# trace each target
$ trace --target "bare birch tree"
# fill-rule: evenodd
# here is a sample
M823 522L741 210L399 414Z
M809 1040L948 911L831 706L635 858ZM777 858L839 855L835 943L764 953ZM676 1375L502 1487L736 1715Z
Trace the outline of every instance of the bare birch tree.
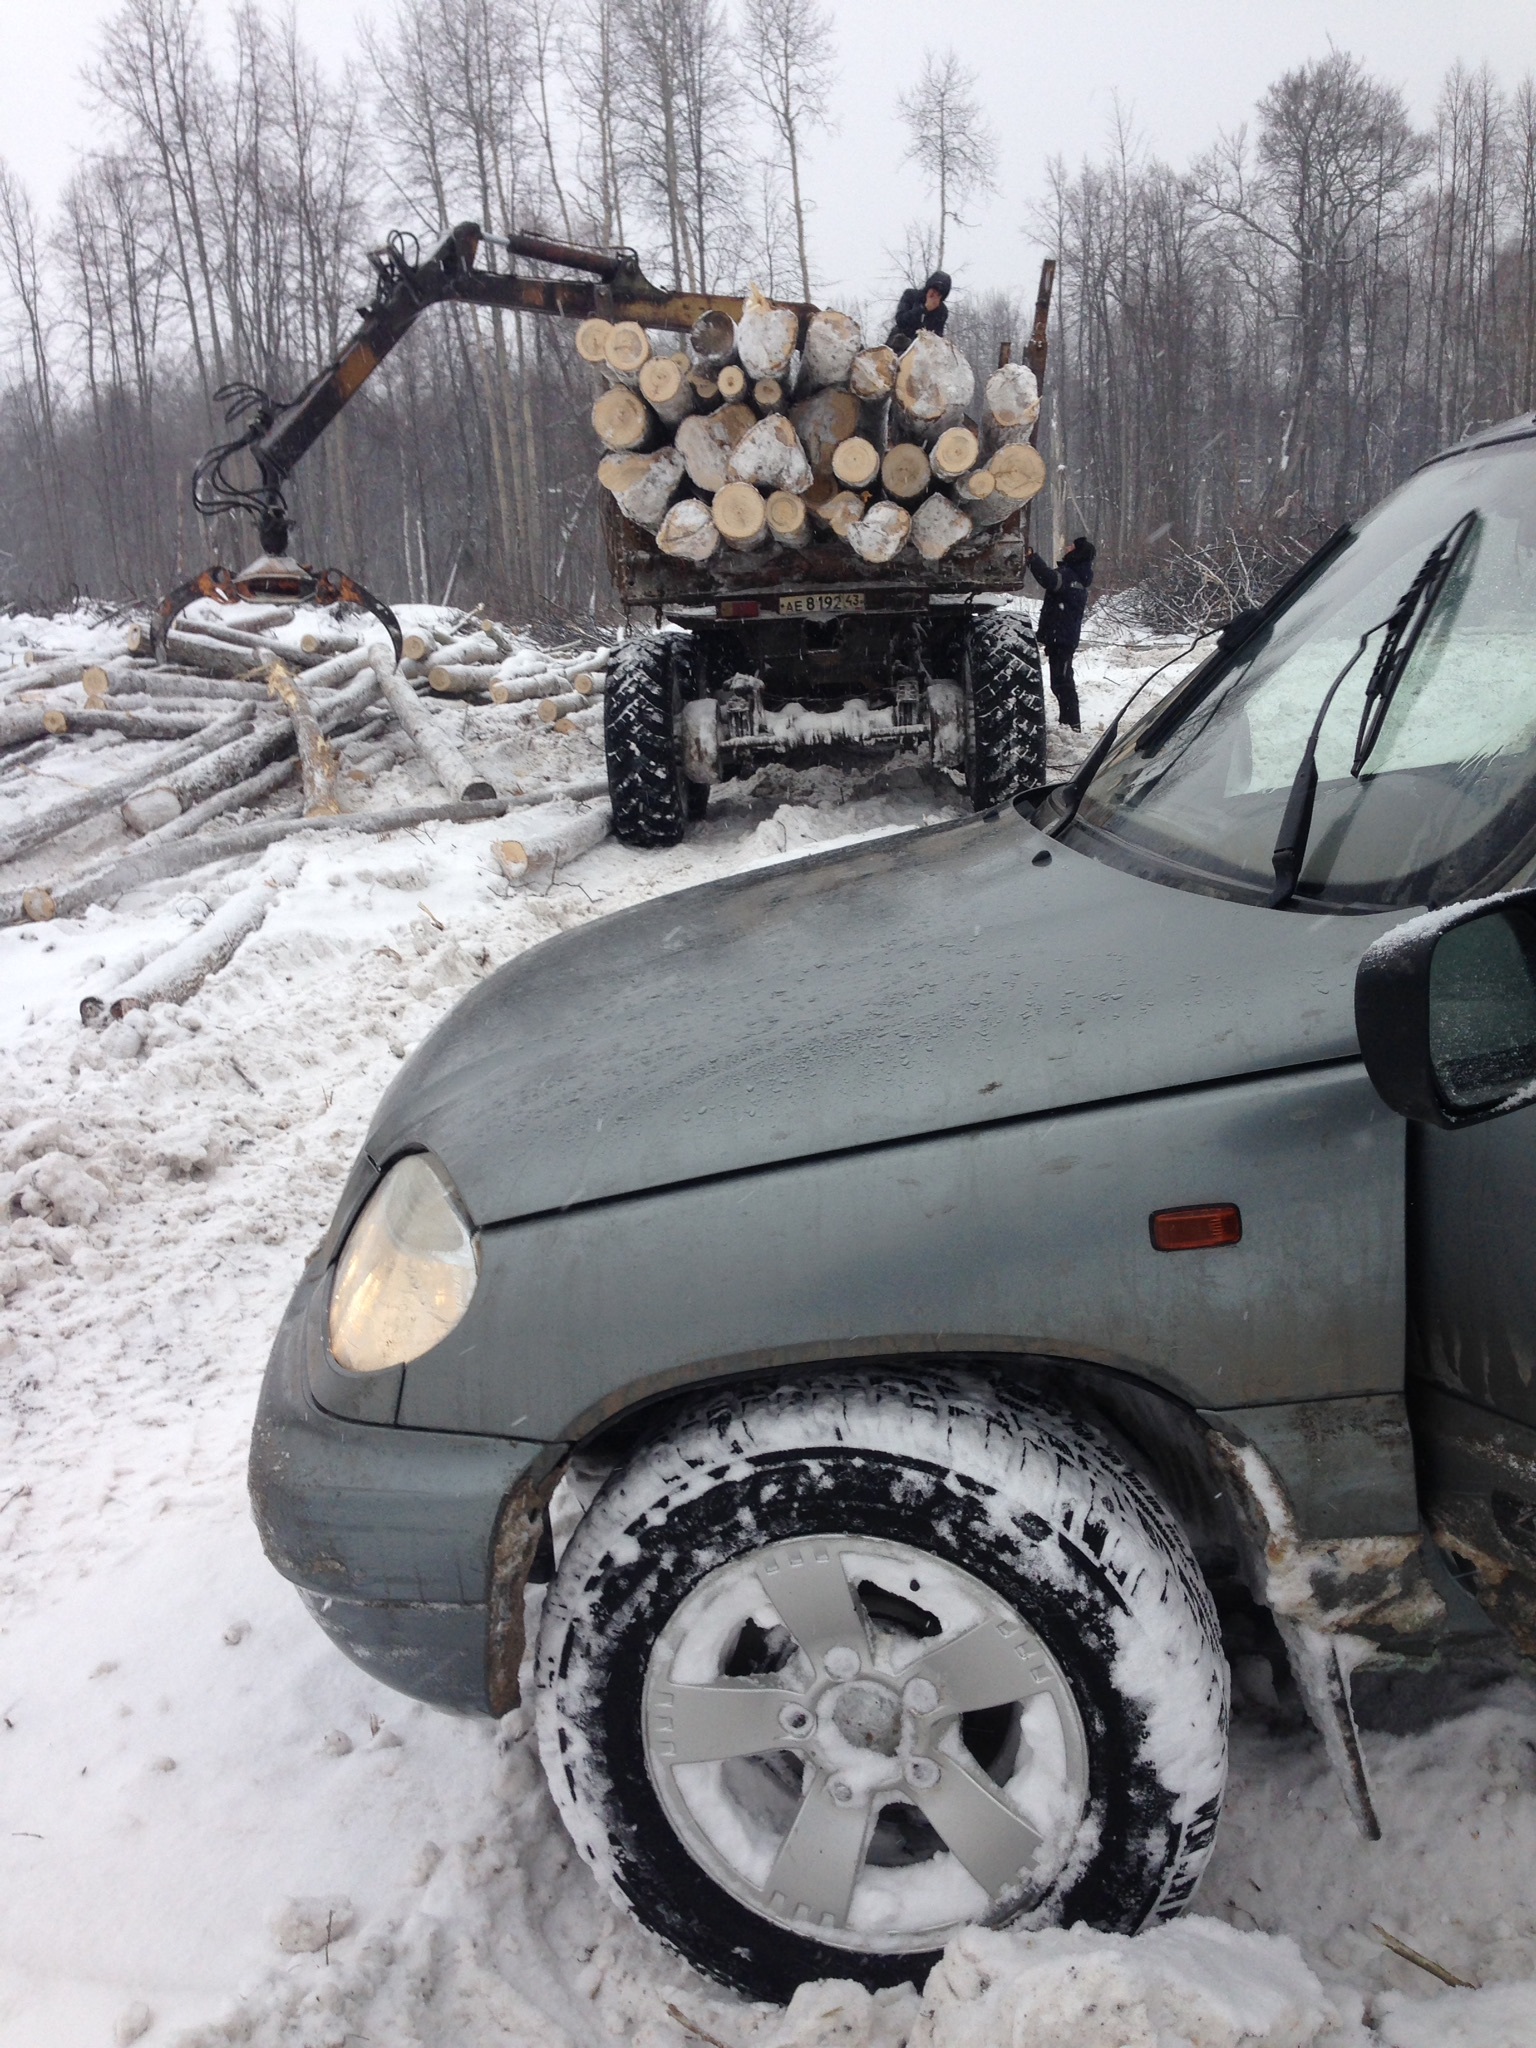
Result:
M999 152L995 132L984 113L977 92L977 75L963 65L952 47L941 54L926 52L922 72L914 88L898 96L898 115L911 137L902 160L914 162L926 178L937 205L937 266L943 265L948 227L965 225L959 211L973 195L994 191Z
M809 140L826 125L836 71L834 24L830 12L815 0L747 0L739 41L745 90L766 118L780 151L788 179L802 300L811 299L811 274L807 246L806 222L810 206L804 187L803 163Z

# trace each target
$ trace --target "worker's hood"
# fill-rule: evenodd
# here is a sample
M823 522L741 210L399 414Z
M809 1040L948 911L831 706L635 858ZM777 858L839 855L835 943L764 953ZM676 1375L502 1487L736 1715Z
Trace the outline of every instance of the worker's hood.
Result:
M493 974L458 1005L405 1065L380 1104L366 1148L377 1166L422 1145L441 1160L481 1226L791 1159L1354 1054L1353 977L1360 954L1376 934L1401 918L1275 913L1164 887L1110 868L1045 838L1012 811L823 854L660 898L549 941Z

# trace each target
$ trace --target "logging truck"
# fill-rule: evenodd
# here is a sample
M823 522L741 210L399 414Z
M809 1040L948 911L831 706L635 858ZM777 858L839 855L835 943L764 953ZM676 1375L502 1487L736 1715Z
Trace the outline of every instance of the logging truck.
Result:
M289 404L244 385L228 394L243 431L202 458L193 495L204 515L240 510L253 516L262 553L236 577L214 568L169 594L161 608L162 633L192 596L337 598L373 609L402 647L393 613L352 578L293 560L284 485L294 466L429 305L454 301L575 320L577 354L592 368L604 547L627 632L608 669L604 745L616 836L634 847L673 845L707 809L711 788L776 759L918 758L952 774L982 811L1044 781L1045 727L1039 656L1029 618L1007 601L1022 588L1028 504L1046 478L1034 441L1053 265L1045 265L1026 361L1001 360L977 399L973 369L951 342L923 333L903 355L866 342L849 315L807 304L774 304L753 286L743 297L662 290L646 281L631 250L597 251L520 233L504 240L509 253L583 277L527 276L478 266L482 229L461 223L428 258L413 259L400 236L372 255L377 291L345 349Z

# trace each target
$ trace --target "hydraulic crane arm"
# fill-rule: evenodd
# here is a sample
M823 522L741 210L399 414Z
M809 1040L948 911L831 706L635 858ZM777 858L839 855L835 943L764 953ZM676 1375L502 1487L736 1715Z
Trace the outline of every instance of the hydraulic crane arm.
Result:
M590 273L593 281L523 276L478 268L475 260L484 237L477 223L460 223L427 258L411 261L400 236L370 256L377 278L375 297L337 358L288 403L280 403L250 384L226 387L230 421L245 420L244 432L206 454L194 472L194 502L204 515L243 509L254 517L263 552L280 558L288 552L289 522L283 486L295 465L429 306L452 302L574 319L634 320L645 327L687 332L705 311L720 311L738 320L745 304L740 297L661 290L644 278L633 250L592 250L532 235L514 234L502 244L514 255ZM258 481L241 483L229 466L243 454L256 466ZM816 308L804 304L797 307L803 326Z

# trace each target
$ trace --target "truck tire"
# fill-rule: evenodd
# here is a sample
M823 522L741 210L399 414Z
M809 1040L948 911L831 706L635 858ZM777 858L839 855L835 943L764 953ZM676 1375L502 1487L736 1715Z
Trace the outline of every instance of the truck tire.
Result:
M615 838L633 848L655 848L675 845L682 841L690 813L688 789L683 773L681 735L682 671L690 643L685 635L651 631L624 642L611 663L604 698L604 734L608 781Z
M937 1372L914 1379L837 1374L754 1392L720 1391L650 1440L608 1481L571 1537L548 1595L537 1650L538 1738L553 1797L572 1837L601 1880L686 1960L751 1998L785 2003L808 1978L854 1978L871 1988L922 1978L961 1925L1089 1925L1127 1933L1178 1912L1191 1896L1214 1841L1225 1774L1227 1673L1210 1596L1180 1531L1150 1489L1094 1430L1052 1404L1016 1399L966 1374Z
M967 625L962 664L966 721L966 779L973 810L982 811L1004 803L1023 790L1044 784L1046 768L1046 724L1040 655L1032 625L1023 614L991 611L974 614Z

